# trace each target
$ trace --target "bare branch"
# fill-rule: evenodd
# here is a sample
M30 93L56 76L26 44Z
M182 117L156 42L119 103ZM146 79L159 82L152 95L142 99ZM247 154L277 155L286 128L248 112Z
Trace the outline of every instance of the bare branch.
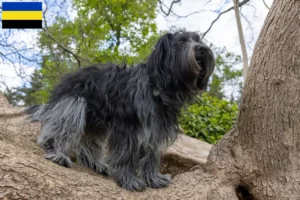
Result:
M243 59L243 73L244 83L246 82L248 67L248 58L246 46L245 40L244 36L243 31L240 14L239 7L239 0L233 0L234 5L234 9L236 18L237 26L239 37L240 43Z
M10 88L7 84L5 80L4 82L4 78L8 78L10 77L6 77L2 75L0 75L0 88L2 88L2 90L7 92L10 93L12 92Z
M169 8L168 9L168 5L167 7L161 0L158 0L158 1L160 5L160 10L167 16L171 15L169 14L171 13L176 15L177 14L173 13L172 9L173 5L180 2L182 0L173 0ZM169 10L167 11L166 12L163 8L163 6Z
M160 6L160 10L167 16L169 16L171 14L175 16L175 17L182 18L186 18L192 15L204 12L209 12L206 10L196 11L188 14L186 15L179 15L172 11L172 6L173 8L174 0L169 8L164 2L160 1L159 0ZM168 9L168 12L165 12L162 7L163 6ZM174 2L177 3L181 1L179 1Z
M254 41L254 29L251 23L247 18L241 11L240 14L241 16L247 24L249 26L246 28L251 30L250 32L251 34L248 40L247 44L248 48L252 49L252 47L250 47L250 43Z
M46 28L43 28L43 29L48 36L58 44L56 45L58 45L65 51L72 55L77 61L80 67L80 60L82 60L90 64L94 64L92 62L87 59L81 57L77 55L67 48L60 43Z
M173 12L172 13L173 15L179 18L186 18L192 15L197 14L204 12L208 12L206 10L202 10L200 11L196 11L186 15L180 16L182 15L178 15Z
M219 14L215 20L213 20L209 28L203 33L202 38L203 39L211 29L214 24L222 15L232 10L234 10L234 6L231 7L224 11L220 13ZM244 0L238 4L238 7L241 7L250 1L251 0Z
M4 59L8 61L13 67L15 74L21 78L21 79L25 79L27 77L22 75L21 71L20 67L19 70L14 61L15 60L13 60L4 54L0 52L0 56L3 57L0 59L4 60ZM19 55L19 52L16 54Z
M266 4L265 0L262 0L266 8L269 10L271 8Z

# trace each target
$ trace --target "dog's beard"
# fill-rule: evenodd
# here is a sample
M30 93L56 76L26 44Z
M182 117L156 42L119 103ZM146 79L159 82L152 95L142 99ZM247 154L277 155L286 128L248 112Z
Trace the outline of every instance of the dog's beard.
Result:
M189 73L194 75L194 79L193 83L194 87L195 88L202 91L207 89L208 82L209 78L212 73L214 69L214 57L213 53L209 48L206 52L202 53L197 53L192 49L194 48L190 47L188 53L187 58L188 56L188 65L186 68L191 72Z
M198 62L199 66L200 66L200 70L199 75L197 81L197 87L202 91L207 89L208 82L209 78L213 71L214 67L214 63L213 59L205 58Z

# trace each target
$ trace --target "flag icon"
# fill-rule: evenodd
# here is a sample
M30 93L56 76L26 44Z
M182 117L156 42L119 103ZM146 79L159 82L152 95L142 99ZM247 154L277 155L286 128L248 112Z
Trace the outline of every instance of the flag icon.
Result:
M38 29L42 28L42 15L43 17L42 8L42 2L2 2L2 28L5 29Z

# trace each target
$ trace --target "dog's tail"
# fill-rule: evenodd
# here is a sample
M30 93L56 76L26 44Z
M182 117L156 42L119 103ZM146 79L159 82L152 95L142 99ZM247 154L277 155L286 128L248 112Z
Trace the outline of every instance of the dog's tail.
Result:
M29 119L32 121L30 122L37 122L42 120L46 110L48 106L48 104L45 104L41 105L34 105L29 107L24 110L25 114L27 114Z

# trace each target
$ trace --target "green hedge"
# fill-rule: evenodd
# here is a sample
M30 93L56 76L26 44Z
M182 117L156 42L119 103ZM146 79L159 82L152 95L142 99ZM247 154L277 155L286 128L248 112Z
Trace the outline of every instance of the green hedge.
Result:
M179 119L180 126L184 129L185 134L189 135L189 136L203 140L209 143L214 144L219 140L220 140L225 133L230 130L235 123L237 117L238 111L238 105L235 103L231 103L226 100L221 100L205 93L200 96L199 95L194 103L183 110Z

